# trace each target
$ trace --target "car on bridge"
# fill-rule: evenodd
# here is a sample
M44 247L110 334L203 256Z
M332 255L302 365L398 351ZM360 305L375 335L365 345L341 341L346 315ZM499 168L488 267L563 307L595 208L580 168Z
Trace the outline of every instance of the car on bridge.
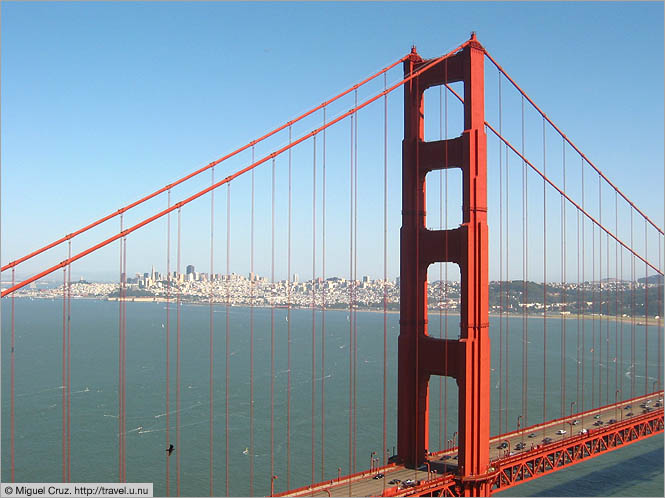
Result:
M515 447L516 450L521 450L525 448L526 446L526 444L522 442L519 443L515 445Z
M543 444L548 444L553 441L552 440L550 437L545 437L542 441Z
M585 434L589 431L588 430L584 428L580 430L579 433L580 434Z
M578 420L574 420L572 423L572 425L577 425L581 422Z
M504 449L508 447L508 443L504 441L505 442L503 442L497 446L497 449Z
M613 424L617 422L616 419L610 419L608 422L608 424Z
M562 435L566 434L566 430L560 429L556 431L557 436L558 435Z
M536 433L532 433L528 435L528 438L534 438L536 437Z
M384 478L384 474L380 473L378 473L372 478L375 480Z

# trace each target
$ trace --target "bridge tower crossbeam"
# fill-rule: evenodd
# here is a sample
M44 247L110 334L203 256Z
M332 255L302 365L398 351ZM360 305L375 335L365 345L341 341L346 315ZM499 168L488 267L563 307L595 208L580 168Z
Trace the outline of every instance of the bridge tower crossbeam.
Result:
M484 49L473 35L462 50L414 78L404 87L404 118L402 211L400 276L401 280L400 333L398 343L398 456L408 466L419 466L425 461L428 444L428 384L432 374L456 378L459 389L459 485L466 496L488 496L491 477L488 473L489 460L490 402L490 353L488 303L488 255L486 137L484 123ZM459 265L461 276L460 340L431 338L427 331L427 266L437 262L452 262ZM463 222L459 228L434 231L426 229L426 176L428 172L446 168L461 168L463 184ZM436 141L424 141L424 91L428 88L458 81L464 83L464 131L459 138ZM403 65L406 77L430 62L421 58L414 49Z

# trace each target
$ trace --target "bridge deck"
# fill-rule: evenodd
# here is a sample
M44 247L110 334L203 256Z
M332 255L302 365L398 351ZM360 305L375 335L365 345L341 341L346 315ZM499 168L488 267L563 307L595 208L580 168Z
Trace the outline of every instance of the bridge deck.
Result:
M530 453L542 452L543 448L579 434L582 429L586 429L590 435L608 426L609 420L614 419L619 423L640 416L644 409L640 405L648 402L648 407L663 412L663 391L621 402L552 421L490 438L490 459L497 462L515 455L526 456ZM407 479L420 482L421 487L442 479L448 475L451 481L457 467L457 447L448 450L434 453L428 458L428 463L417 469L407 468L402 465L393 464L371 471L364 471L353 475L319 483L282 493L277 496L372 496L412 494L417 488L406 488L401 484L389 483L395 480L403 481ZM522 442L526 445L524 449L519 450L514 447ZM498 447L505 441L509 446L504 449ZM543 443L545 437L552 438L550 443ZM384 474L383 478L375 479L377 473ZM603 425L595 426L596 421L603 421ZM560 430L566 430L565 434L556 434ZM657 408L656 403L661 403Z

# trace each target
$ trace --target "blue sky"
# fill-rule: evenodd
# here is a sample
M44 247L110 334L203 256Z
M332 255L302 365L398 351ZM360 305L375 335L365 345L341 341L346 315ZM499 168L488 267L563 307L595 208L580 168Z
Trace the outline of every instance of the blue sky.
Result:
M403 56L414 43L425 58L442 54L464 41L474 29L484 46L566 134L642 209L662 227L663 223L663 4L658 2L550 2L546 3L510 2L233 3L229 2L2 2L2 264L108 213L246 143ZM382 275L382 209L382 181L374 174L382 169L382 107L359 117L359 216L366 220L359 223L358 274ZM293 152L296 204L293 269L307 279L311 274L311 190L311 144ZM328 194L328 275L348 273L348 192L331 175ZM183 266L190 263L207 272L210 255L210 199L183 211ZM163 222L129 241L128 272L147 271L151 262L164 271L166 227ZM256 271L267 275L270 261L269 164L257 173ZM231 271L248 270L247 185L234 187L233 217ZM391 206L399 210L400 92L390 97L389 155ZM109 279L117 270L117 245L98 256L75 264L74 275ZM225 193L215 194L215 272L225 272ZM335 139L331 130L327 161L340 174L348 169L348 153L341 148L349 127L345 123ZM285 277L285 196L279 195L277 277ZM396 243L400 216L391 219L389 276L397 275ZM66 247L18 271L22 274L65 259ZM238 161L216 172L217 178L250 160L249 152ZM278 161L278 192L285 192L285 164ZM145 216L166 206L163 198L142 211ZM109 230L96 232L97 239L118 229L115 221ZM73 243L75 253L95 237ZM282 145L288 139L282 134L270 146ZM197 189L174 192L174 200ZM321 185L316 202L321 217ZM352 98L335 110L349 109ZM321 122L320 115L301 130ZM197 186L211 182L207 173ZM321 256L318 252L316 272L320 274ZM389 81L398 79L399 70L390 74ZM489 277L499 277L495 264Z

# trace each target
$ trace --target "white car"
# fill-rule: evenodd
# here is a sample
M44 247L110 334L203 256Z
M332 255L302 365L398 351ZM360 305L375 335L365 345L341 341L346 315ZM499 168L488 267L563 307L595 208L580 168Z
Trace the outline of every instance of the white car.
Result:
M588 432L586 428L585 430L584 428L580 430L579 433L580 434L586 434Z
M557 431L556 432L557 435L562 435L566 434L566 430L561 429Z

